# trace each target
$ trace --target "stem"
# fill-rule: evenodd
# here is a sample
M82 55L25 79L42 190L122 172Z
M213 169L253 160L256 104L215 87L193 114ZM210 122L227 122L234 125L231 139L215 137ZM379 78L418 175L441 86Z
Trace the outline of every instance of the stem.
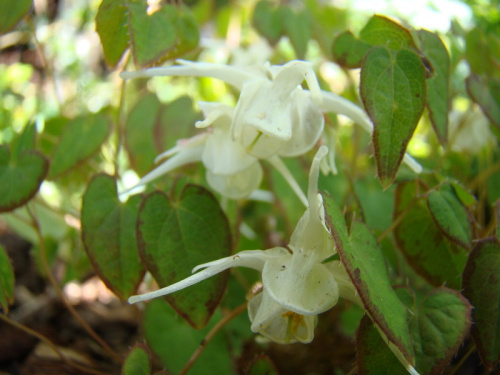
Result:
M179 373L179 375L185 375L194 364L195 362L203 352L208 344L213 338L220 329L230 321L247 309L247 301L232 311L217 323L210 331L200 345L192 355L184 367Z
M124 137L125 119L126 119L125 112L125 97L126 91L125 89L126 85L126 81L122 79L120 85L120 93L116 123L116 129L117 133L116 142L116 146L114 161L114 174L115 178L119 178L119 171L118 163L119 155L122 149ZM126 56L124 60L123 67L127 66L130 60L130 53L131 52L127 51Z
M3 314L0 314L0 319L18 329L28 334L37 338L42 341L50 347L59 357L63 361L70 366L71 366L85 372L100 375L105 375L107 374L81 365L67 357L61 352L57 346L46 337L39 333L11 319L7 316Z
M388 228L376 238L379 243L383 239L397 227L404 218L418 201L418 200L422 198L422 196L418 196L420 197L415 197L401 213L396 217Z
M39 241L40 255L42 265L50 283L58 297L64 304L73 317L77 320L82 327L109 355L112 359L118 363L122 362L121 356L114 351L83 319L65 297L53 274L47 261L45 245L44 240L39 223L35 215L29 207L29 205L26 206L29 215L32 219L32 224L36 232Z

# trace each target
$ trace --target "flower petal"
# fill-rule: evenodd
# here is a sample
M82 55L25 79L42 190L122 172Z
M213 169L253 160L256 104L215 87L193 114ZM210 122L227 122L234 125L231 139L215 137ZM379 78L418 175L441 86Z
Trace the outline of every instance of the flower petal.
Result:
M312 256L308 258L307 251L300 254L295 253L289 256L270 260L265 263L262 273L262 279L264 288L275 301L286 309L302 315L314 315L326 311L332 307L337 303L339 296L338 286L332 274L323 264L315 262Z
M235 173L230 175L224 174L216 174L207 168L206 175L206 179L211 187L225 197L232 199L241 199L247 197L251 193L258 188L261 182L263 174L261 165L257 162L255 162L244 170Z

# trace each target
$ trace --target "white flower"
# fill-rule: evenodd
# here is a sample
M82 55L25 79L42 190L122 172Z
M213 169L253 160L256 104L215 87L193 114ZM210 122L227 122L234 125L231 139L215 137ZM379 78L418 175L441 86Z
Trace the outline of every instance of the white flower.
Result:
M336 304L340 295L353 300L357 299L353 284L350 281L343 266L337 261L325 264L321 262L335 253L334 243L325 223L322 197L318 194L317 187L320 161L327 154L327 146L322 146L316 155L312 164L309 179L308 199L309 205L293 233L288 248L278 247L263 251L259 250L242 251L232 256L197 266L192 272L200 271L177 283L156 291L128 298L130 303L142 301L172 293L192 285L232 267L245 267L254 269L262 273L263 292L249 301L249 316L252 322L251 329L277 342L310 342L313 338L316 315L328 310Z
M173 148L161 154L156 158L155 163L168 157L168 159L145 176L134 186L121 193L127 192L138 186L143 185L181 166L194 162L202 161L206 169L206 178L210 186L222 195L231 199L239 199L247 196L259 187L262 177L262 169L257 159L246 153L242 146L231 139L230 130L233 109L231 107L216 103L199 102L199 106L205 114L206 120L195 123L198 128L208 128L208 131L186 140L182 140Z
M165 67L157 67L135 72L122 72L121 77L126 79L131 78L161 76L196 76L217 78L237 88L241 93L236 106L231 128L231 133L234 140L243 145L248 153L258 158L267 158L273 155L288 156L300 155L311 149L320 137L324 126L323 112L333 112L348 117L372 134L373 125L363 110L352 102L336 94L321 90L310 62L295 60L281 66L272 66L268 64L253 66L237 66L177 60L180 65ZM417 173L421 173L422 167L406 153L403 161ZM301 85L305 79L310 90L303 90Z
M456 110L451 111L449 117L448 141L453 149L458 152L465 152L471 154L478 154L485 146L495 144L495 138L490 129L490 121L485 117L481 111L472 109L465 112L460 112Z

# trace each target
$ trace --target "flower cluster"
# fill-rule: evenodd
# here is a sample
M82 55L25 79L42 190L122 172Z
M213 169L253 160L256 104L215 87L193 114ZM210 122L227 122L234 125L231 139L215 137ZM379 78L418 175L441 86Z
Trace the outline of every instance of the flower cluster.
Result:
M190 286L232 267L245 267L254 269L262 273L263 290L249 300L248 310L252 331L260 334L276 342L283 343L299 342L308 343L313 339L317 315L333 307L340 297L362 304L342 264L338 261L332 261L324 264L323 261L336 253L335 246L325 222L325 215L322 197L318 192L317 185L321 160L327 153L327 146L322 146L316 154L310 170L308 194L308 207L298 223L287 247L276 247L271 249L242 251L232 256L197 266L193 270L193 275L179 282L153 292L130 297L129 302L134 303L170 294Z
M140 180L138 184L128 190L147 183L160 176L184 164L201 160L206 168L208 184L223 196L233 199L248 197L260 185L262 174L259 159L268 159L283 175L306 205L307 200L287 171L279 157L289 157L301 155L310 150L319 141L324 129L324 112L333 112L349 117L369 132L373 131L373 126L363 110L348 100L332 93L321 90L310 62L295 60L281 66L273 66L266 64L259 66L241 67L207 63L198 63L179 60L179 65L167 67L152 68L134 72L124 72L120 75L126 79L130 78L160 76L203 76L217 78L240 90L240 96L234 109L218 103L200 103L200 107L204 113L206 119L195 125L200 128L207 128L206 132L191 139L181 141L177 146L158 157L157 161L172 156ZM404 161L418 172L421 167L406 155ZM305 80L309 89L303 89L301 85Z

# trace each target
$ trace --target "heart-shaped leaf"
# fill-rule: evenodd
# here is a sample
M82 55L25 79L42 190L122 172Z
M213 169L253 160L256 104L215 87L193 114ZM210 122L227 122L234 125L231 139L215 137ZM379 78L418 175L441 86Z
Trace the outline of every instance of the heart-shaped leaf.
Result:
M360 40L353 35L349 30L338 35L335 40L332 49L333 57L338 64L346 68L352 69L361 67L361 64L365 55L372 46L372 45Z
M143 344L136 344L128 353L122 368L121 375L151 375L151 367L150 356L148 348Z
M463 293L474 307L473 314L474 325L472 327L472 334L482 360L486 367L491 370L500 362L500 312L498 307L500 299L500 241L496 238L488 238L477 243L470 255L464 272L463 283Z
M11 157L10 148L6 145L0 145L0 212L10 211L24 204L34 196L38 190L48 171L48 162L39 152L33 151L22 152L17 158Z
M96 30L100 38L106 63L111 66L116 66L129 45L127 6L127 0L103 0L99 7L95 20L96 26Z
M308 12L305 10L297 11L289 7L284 7L282 10L282 14L284 29L290 40L294 48L297 58L304 59L306 54L309 40L312 38L312 27Z
M373 47L365 57L361 72L360 92L366 110L374 125L373 139L378 175L383 186L388 187L394 179L405 152L407 145L413 134L425 106L426 96L425 69L419 56L414 52L406 49L393 51L385 47Z
M432 291L421 304L412 316L410 323L412 339L414 343L416 360L416 370L421 374L437 375L441 373L457 351L468 332L470 324L470 315L471 307L467 300L456 291L441 287ZM365 316L360 325L357 336L358 370L360 375L393 374L403 375L407 372L398 362L385 343L375 326L370 323L369 319Z
M7 254L0 244L0 307L7 315L9 311L9 305L14 302L14 272Z
M110 130L110 125L106 116L102 114L95 114L76 118L66 124L64 131L53 153L51 166L48 178L53 179L68 171L94 154L106 139Z
M139 260L135 230L141 197L133 196L125 203L119 202L115 180L111 176L103 175L97 175L91 181L82 199L82 211L81 216L83 241L89 258L100 277L109 288L122 299L126 299L135 292L144 274L144 270Z
M409 48L418 49L412 35L409 30L398 23L384 16L374 15L370 19L364 28L360 31L360 40L373 46L385 46L393 50L399 50L405 48Z
M455 194L453 187L447 183L440 186L438 190L432 190L428 196L427 202L430 212L438 227L444 235L452 241L469 250L473 234L472 231L472 224L470 223L467 211Z
M140 66L148 65L159 59L169 50L174 47L177 36L176 25L179 17L178 12L175 6L167 4L160 7L153 12L148 12L148 3L141 0L132 0L128 1L130 35L133 55L135 63Z
M412 341L409 333L407 308L399 299L392 287L386 270L383 255L374 238L365 225L357 222L353 223L349 238L347 238L345 223L340 211L331 197L324 194L323 197L325 205L325 220L336 244L336 248L343 263L363 303L365 309L378 328L386 337L391 348L398 357L406 361L405 366L414 364Z
M467 253L465 249L449 241L436 226L435 222L424 199L418 198L425 192L421 192L418 180L397 185L395 197L395 210L394 215L395 219L400 220L394 231L396 242L411 266L430 283L435 286L440 286L444 284L458 290L461 286L461 276L467 260Z
M143 263L161 287L167 286L183 279L191 274L191 270L197 265L228 256L231 252L231 236L227 219L213 195L204 188L193 185L187 185L177 200L172 202L164 193L156 192L148 195L141 205L137 230L140 252ZM167 300L181 316L195 328L200 328L206 325L222 297L227 280L227 273L223 273L179 292L166 296Z
M450 58L447 49L439 37L434 33L424 30L419 30L418 35L421 41L422 52L430 62L432 66L434 74L427 79L427 102L426 104L433 127L440 142L444 144L447 142L448 128L449 92L450 66Z

